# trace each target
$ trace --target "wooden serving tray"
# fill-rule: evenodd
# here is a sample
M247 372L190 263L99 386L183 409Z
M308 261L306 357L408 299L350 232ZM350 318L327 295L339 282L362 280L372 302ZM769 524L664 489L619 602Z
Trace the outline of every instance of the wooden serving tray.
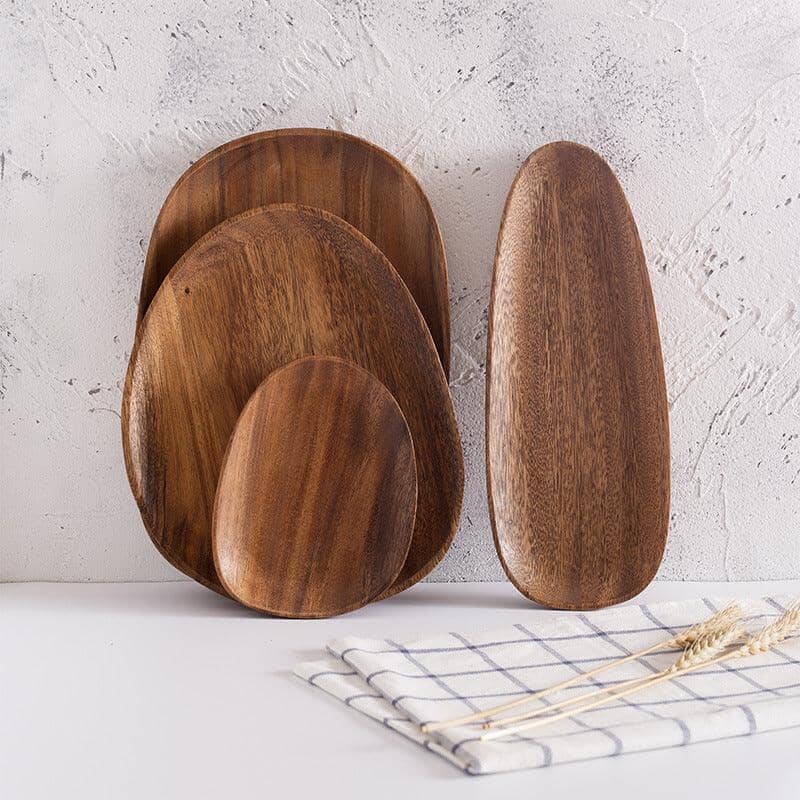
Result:
M634 220L622 190L608 165L590 149L566 141L539 148L522 166L510 190L498 238L489 317L486 418L487 478L491 519L497 549L509 579L527 597L546 606L567 609L590 609L617 603L636 595L652 580L662 558L668 526L670 470L667 396L656 316L645 260Z
M222 221L254 207L280 203L296 203L321 208L339 216L361 231L386 255L408 287L428 325L445 371L449 376L450 326L447 271L444 248L437 222L425 194L412 174L392 155L365 140L338 131L315 129L289 129L260 132L229 142L203 156L180 177L166 199L155 224L145 262L138 311L139 323L169 270L193 243Z
M211 543L212 506L224 452L238 416L253 391L272 371L306 355L331 355L351 361L373 373L395 397L406 418L414 443L419 490L416 521L411 546L401 573L385 595L399 591L425 576L443 556L456 530L463 490L463 464L460 443L447 383L427 326L407 289L384 255L365 237L344 221L320 209L283 205L251 210L220 224L190 248L165 278L138 331L123 395L123 441L129 480L148 532L161 553L180 570L217 591L223 591L213 563Z
M340 358L313 356L290 363L270 374L251 396L237 422L227 450L216 491L212 537L216 571L227 592L244 605L275 615L297 618L327 617L357 609L388 589L400 573L408 552L414 527L417 487L413 442L404 417L392 394L370 372Z

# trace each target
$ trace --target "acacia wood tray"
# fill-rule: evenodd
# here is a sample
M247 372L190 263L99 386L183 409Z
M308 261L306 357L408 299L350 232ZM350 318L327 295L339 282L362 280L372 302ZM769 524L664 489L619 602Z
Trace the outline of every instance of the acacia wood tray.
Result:
M446 375L449 375L450 343L450 320L447 271L444 248L437 221L426 196L414 176L392 155L367 141L338 131L318 129L290 129L258 132L227 143L201 157L178 180L167 197L155 223L146 258L138 308L140 322L167 273L189 247L220 222L252 208L270 204L295 203L324 209L346 220L370 239L387 257L407 285L429 327Z
M410 293L385 256L369 240L344 221L324 211L290 204L254 209L219 224L182 256L160 287L140 327L132 353L123 398L122 429L128 478L149 534L160 551L178 569L217 591L224 591L214 567L211 543L212 507L223 456L237 418L254 389L274 370L307 355L328 355L347 359L373 373L393 394L405 416L413 438L419 491L413 539L400 575L384 594L393 594L421 579L441 560L456 530L463 490L463 462L457 428L447 384L431 335Z
M589 609L620 602L640 592L652 579L662 558L668 526L670 482L668 408L658 328L645 260L634 220L621 187L607 164L590 149L566 141L547 145L533 153L519 170L509 193L498 238L489 317L486 414L487 479L491 520L496 546L508 577L523 594L542 605L566 609Z
M342 359L314 355L291 363L270 374L251 396L237 422L226 453L216 493L212 537L216 571L228 593L246 606L278 616L301 618L329 617L359 608L390 587L400 573L408 553L414 526L417 486L413 444L405 418L390 392L370 372Z

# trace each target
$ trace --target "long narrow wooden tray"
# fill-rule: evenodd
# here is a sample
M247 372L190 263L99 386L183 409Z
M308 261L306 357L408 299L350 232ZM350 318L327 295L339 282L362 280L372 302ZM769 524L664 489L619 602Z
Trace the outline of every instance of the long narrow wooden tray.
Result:
M417 514L411 546L401 573L385 595L400 591L426 575L443 556L456 530L463 490L463 464L460 443L447 383L429 331L406 286L386 258L369 240L341 219L318 209L287 205L255 209L221 223L186 252L162 284L141 325L132 354L123 397L123 440L128 477L148 532L161 553L179 569L217 591L223 591L213 563L211 543L212 507L223 455L238 416L254 389L275 369L306 355L331 355L349 360L373 373L397 399L413 436L418 482Z
M668 524L670 471L667 398L657 322L645 261L635 223L622 190L608 165L590 149L564 141L543 147L532 154L519 171L508 196L497 244L489 319L486 418L487 479L492 525L498 553L511 582L528 598L550 607L585 610L620 602L640 592L654 576L664 551Z
M180 177L164 202L154 227L145 262L137 318L141 321L156 292L170 269L191 245L220 222L252 208L276 203L296 203L320 208L343 218L369 238L387 257L406 284L429 327L446 375L449 375L450 329L447 268L440 230L427 198L413 175L392 155L363 139L337 131L316 129L289 129L260 132L229 142L203 156Z

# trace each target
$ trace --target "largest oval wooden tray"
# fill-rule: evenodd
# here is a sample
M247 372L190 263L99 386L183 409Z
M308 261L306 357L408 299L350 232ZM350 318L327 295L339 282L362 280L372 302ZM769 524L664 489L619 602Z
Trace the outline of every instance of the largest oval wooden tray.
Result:
M590 149L566 141L540 147L522 166L509 193L497 245L489 320L486 437L490 512L497 550L509 578L523 594L544 605L566 609L593 608L623 601L640 592L653 578L665 548L669 505L669 444L667 398L656 316L647 270L636 226L621 187L607 164Z
M146 258L138 309L140 322L164 277L188 248L219 222L255 207L279 203L296 203L321 208L341 217L367 236L388 258L410 290L427 323L445 371L449 375L450 331L447 271L443 244L435 216L420 185L402 163L385 151L360 138L336 131L317 129L285 129L257 133L229 142L203 156L179 178L165 201L154 227Z
M372 372L394 395L406 418L414 443L419 489L416 521L409 554L398 578L384 596L402 590L428 573L444 555L457 526L463 488L463 460L448 386L430 334L408 290L384 255L366 238L341 219L318 209L287 205L255 209L221 223L185 253L162 284L139 329L125 383L122 420L124 450L129 479L147 529L156 546L174 566L209 587L224 592L212 563L211 533L214 494L227 442L241 410L254 389L275 369L306 355L329 355L347 359Z

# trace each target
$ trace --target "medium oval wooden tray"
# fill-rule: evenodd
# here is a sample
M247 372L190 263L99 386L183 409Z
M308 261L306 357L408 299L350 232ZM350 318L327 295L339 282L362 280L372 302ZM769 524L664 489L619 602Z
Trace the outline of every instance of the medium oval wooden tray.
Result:
M446 374L449 375L450 329L447 268L441 234L427 198L413 175L392 155L365 140L337 131L314 129L291 129L260 132L229 142L203 156L180 177L166 199L155 224L146 257L137 317L141 321L161 282L185 251L216 224L251 208L278 203L297 203L324 209L346 220L369 238L385 254L405 282L427 322Z
M213 566L211 543L212 504L225 447L244 403L265 377L279 367L306 355L333 355L352 361L373 373L394 395L406 418L414 442L419 489L415 529L406 564L388 593L400 591L426 575L444 555L456 529L463 489L463 460L448 386L430 334L407 289L382 252L343 220L320 210L288 205L252 210L220 224L188 250L162 284L139 329L130 362L123 399L123 440L130 483L150 536L165 557L179 569L212 588L223 591Z
M645 261L635 223L620 185L606 163L590 149L565 141L544 146L529 157L516 177L508 197L498 238L489 318L486 417L487 479L491 519L497 549L508 577L525 596L547 606L568 609L589 609L620 602L640 592L653 579L665 547L669 505L669 443L667 398L657 322Z
M238 419L225 456L216 492L212 536L214 560L218 576L230 595L247 606L278 616L304 618L329 617L359 608L390 587L402 569L411 542L416 507L417 485L413 443L404 417L392 394L371 373L349 362L329 357L308 357L276 370L255 390Z

